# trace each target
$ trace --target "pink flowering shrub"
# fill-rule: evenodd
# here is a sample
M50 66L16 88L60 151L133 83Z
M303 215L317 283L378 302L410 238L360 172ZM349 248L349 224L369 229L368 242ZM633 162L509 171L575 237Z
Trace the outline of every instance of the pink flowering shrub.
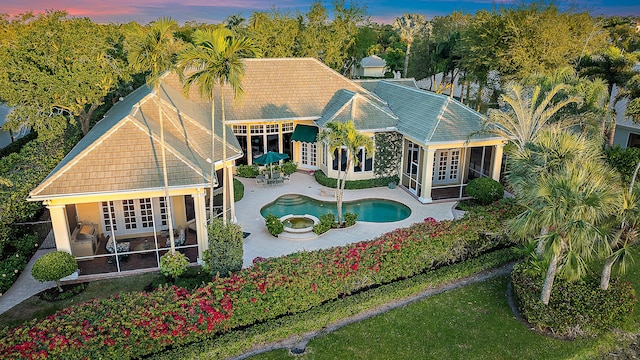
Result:
M110 298L96 300L65 309L40 321L28 323L17 328L0 330L0 358L19 359L39 359L54 358L77 359L104 358L135 358L161 351L170 346L176 346L209 339L215 334L285 315L303 311L327 301L371 287L407 277L509 245L504 236L483 236L484 233L497 233L502 231L504 218L498 210L456 221L436 221L432 219L387 233L373 240L330 249L298 253L278 258L256 260L252 266L225 278L215 278L206 286L192 292L176 287L160 288L151 293L128 293Z

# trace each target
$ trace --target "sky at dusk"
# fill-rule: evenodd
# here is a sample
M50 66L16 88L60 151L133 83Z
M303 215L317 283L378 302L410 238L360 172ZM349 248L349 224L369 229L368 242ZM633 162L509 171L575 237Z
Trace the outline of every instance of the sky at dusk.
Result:
M220 23L229 15L240 13L242 17L248 19L253 11L267 11L275 6L279 11L305 12L310 8L311 0L280 0L276 1L262 0L0 0L0 13L15 15L31 11L38 13L48 10L65 10L72 16L88 17L98 23L123 23L134 21L145 24L162 16L169 16L181 22L194 21L201 23ZM481 9L489 10L497 4L508 5L520 2L516 0L442 0L438 1L426 0L383 0L381 1L362 1L358 3L366 5L367 13L373 21L381 23L391 23L393 19L405 13L422 13L428 18L450 14L454 11L460 11L472 14ZM583 10L588 11L593 15L640 15L640 0L582 0L573 2ZM559 1L558 6L562 9L567 7L570 1ZM327 8L331 8L331 1L323 0L322 4Z

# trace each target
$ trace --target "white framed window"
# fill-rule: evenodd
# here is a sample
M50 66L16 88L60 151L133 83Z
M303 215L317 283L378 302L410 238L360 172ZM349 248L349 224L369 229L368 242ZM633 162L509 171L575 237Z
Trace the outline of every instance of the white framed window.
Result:
M252 135L257 134L262 134L264 133L264 129L263 125L251 125L250 127L251 133Z
M294 130L294 123L292 122L284 122L286 123L282 123L282 132L285 133L293 132Z
M247 126L245 125L233 125L232 127L234 134L247 134Z
M115 208L113 200L108 202L102 202L101 205L102 215L103 227L106 232L112 232L112 224L113 226L113 230L116 231L118 230L117 222L115 212Z
M269 124L265 125L265 131L267 134L271 134L278 133L279 131L279 124Z
M360 147L358 151L357 156L358 160L358 164L354 164L354 172L369 172L373 171L373 157L367 157L366 151L364 147Z

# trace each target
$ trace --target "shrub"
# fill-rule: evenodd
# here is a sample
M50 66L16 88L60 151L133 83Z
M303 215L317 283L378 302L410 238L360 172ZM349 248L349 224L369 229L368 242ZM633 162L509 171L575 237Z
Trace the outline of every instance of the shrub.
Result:
M336 216L332 213L326 213L328 214L321 215L319 219L319 223L313 226L313 232L319 235L324 233L336 226Z
M613 167L621 174L623 179L626 183L630 183L634 171L637 164L640 159L640 148L630 147L631 148L622 149L618 144L608 149L605 153L609 164Z
M216 335L260 323L289 314L299 313L330 301L374 287L389 283L481 255L477 250L466 250L468 244L477 241L480 233L497 232L504 227L501 208L495 207L485 214L456 221L426 221L386 233L373 240L311 252L300 252L286 256L259 261L227 278L216 277L209 284L192 292L176 287L163 287L151 293L126 292L110 298L93 300L61 311L38 322L34 321L14 329L0 328L0 358L16 359L31 358L143 358L171 347L175 348L200 341L211 341ZM502 237L491 238L482 251L489 252L509 245Z
M265 223L268 230L270 234L276 237L284 231L284 225L276 215L272 214L268 214L265 218Z
M13 255L5 258L0 261L0 295L7 291L17 279L22 270L26 267L27 263L27 259L24 255L17 253Z
M178 277L183 274L186 270L189 264L189 260L185 255L181 253L176 251L175 253L168 252L160 257L160 272L165 276L174 279Z
M584 281L572 282L556 277L549 302L546 307L540 300L540 295L544 279L537 271L528 271L526 262L515 266L511 276L514 294L520 311L527 321L539 329L564 337L574 338L578 337L595 336L611 329L617 328L627 320L637 299L630 283L614 279L610 284L609 290L600 290L599 285L599 279L592 277Z
M355 225L355 224L357 220L357 215L356 213L352 213L348 212L344 214L344 216L345 226L348 227Z
M280 170L286 175L290 175L294 173L297 169L297 163L291 161L283 163L284 164L280 166Z
M490 178L486 178L477 178L470 181L469 182L466 187L466 193L471 196L483 205L487 205L493 202L503 198L504 194L504 187L498 182Z
M56 281L59 291L62 292L59 280L74 273L78 268L78 264L74 257L70 253L63 251L56 251L48 253L37 259L32 268L31 273L35 279L42 282L51 281Z
M400 179L396 176L391 176L389 177L381 177L372 179L360 180L348 180L345 185L345 189L363 189L379 187L387 187L390 182L394 182L397 184ZM324 186L332 188L336 188L336 179L327 177L321 170L315 170L313 175L318 183Z
M185 272L175 278L170 278L163 276L158 276L154 278L150 285L150 290L163 286L175 285L188 290L194 290L203 286L211 280L211 275L202 268L198 266L187 267Z
M241 200L243 198L244 194L244 186L242 182L234 178L233 180L234 182L234 201L237 202Z
M255 178L259 173L258 165L254 164L250 165L238 165L236 168L236 172L237 176L245 178Z
M230 222L225 225L221 218L216 218L208 225L208 232L209 248L203 252L203 269L211 275L216 276L225 276L242 268L243 260L242 230L240 226Z

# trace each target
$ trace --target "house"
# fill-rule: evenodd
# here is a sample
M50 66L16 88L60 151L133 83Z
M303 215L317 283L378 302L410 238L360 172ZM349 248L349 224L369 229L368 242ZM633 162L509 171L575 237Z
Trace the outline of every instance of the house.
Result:
M364 58L355 66L355 70L354 75L358 78L364 77L368 77L379 78L384 77L386 69L386 61L383 59L375 55L371 55Z
M616 102L615 101L616 126L615 128L613 144L622 147L620 148L635 147L640 147L640 124L635 122L629 117L625 116L625 113L629 99L623 98ZM618 93L618 87L614 85L611 96L611 103ZM640 63L634 67L634 72L640 72Z
M269 151L285 153L303 170L321 170L331 177L336 177L338 170L337 151L331 155L316 135L327 122L354 120L357 130L374 138L376 154L358 153L359 162L352 165L350 179L367 179L382 176L399 176L401 187L415 196L418 201L428 203L441 198L460 198L469 179L482 176L499 179L504 139L489 135L471 135L480 129L483 117L454 99L418 89L413 79L351 81L313 58L286 59L246 59L242 100L233 99L231 88L225 87L225 98L217 88L213 104L199 96L195 86L184 96L179 78L174 72L163 75L159 99L163 110L160 116L155 96L147 86L137 89L112 108L29 196L29 201L42 201L50 211L57 248L73 253L87 269L102 260L114 258L103 250L108 238L131 242L131 253L142 255L150 248L156 253L150 266L157 268L159 254L166 250L163 237L160 242L157 236L169 228L160 161L160 118L164 121L169 189L174 228L193 228L196 235L189 233L183 250L190 251L190 260L198 261L207 247L206 210L211 163L219 173L215 180L232 188L233 180L220 177L222 168L232 169L235 164L252 164L255 158ZM211 159L211 108L215 109L215 158ZM95 244L79 246L86 233L95 234ZM223 159L222 130L227 132L227 158ZM127 270L128 264L121 264L116 256L117 271ZM223 97L226 125L222 126ZM229 211L233 215L235 210L231 203ZM141 238L148 240L142 248Z

